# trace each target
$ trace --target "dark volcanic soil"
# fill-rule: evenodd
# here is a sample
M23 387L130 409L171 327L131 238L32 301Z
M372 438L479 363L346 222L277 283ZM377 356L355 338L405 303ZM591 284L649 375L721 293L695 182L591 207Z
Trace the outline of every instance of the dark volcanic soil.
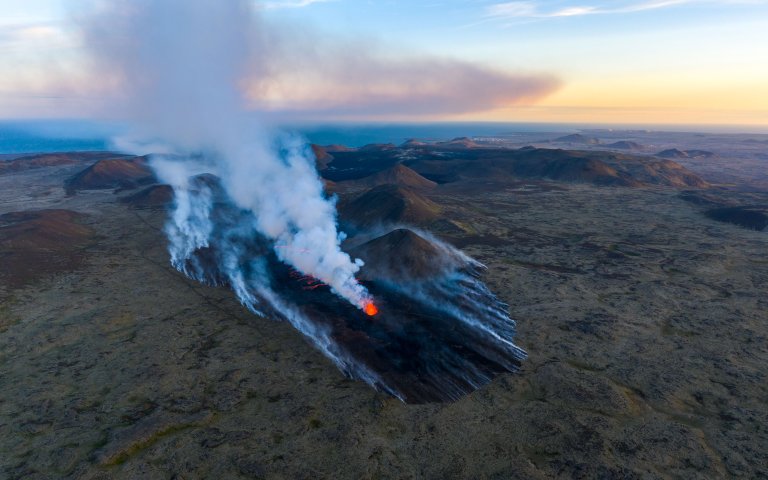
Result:
M346 377L288 324L249 314L227 289L201 286L170 268L162 231L165 213L157 209L137 209L117 200L134 192L89 191L66 197L62 182L82 170L82 165L57 165L0 176L0 215L29 209L79 212L70 223L67 214L26 238L46 238L61 221L90 230L98 242L83 242L81 263L72 270L45 273L20 288L0 278L0 479L203 478L524 478L765 478L768 474L768 393L765 370L768 363L767 234L708 219L700 210L706 207L681 200L674 188L645 187L631 188L543 182L534 179L463 182L441 185L425 196L440 208L440 218L457 226L446 236L489 267L484 279L509 307L519 329L515 340L530 353L519 373L501 375L487 386L452 403L408 405ZM18 214L2 225L18 229ZM37 247L59 248L39 239Z

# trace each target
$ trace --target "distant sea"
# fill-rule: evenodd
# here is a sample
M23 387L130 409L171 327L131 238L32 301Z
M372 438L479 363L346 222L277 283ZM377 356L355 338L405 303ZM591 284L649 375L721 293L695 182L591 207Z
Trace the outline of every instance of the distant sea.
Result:
M389 143L400 144L411 138L427 141L447 140L464 136L505 136L517 133L574 133L582 130L610 128L604 125L587 125L543 123L473 123L364 124L328 124L320 126L289 126L282 129L298 132L306 137L309 142L323 145L338 144L356 147L372 143ZM0 122L0 160L24 153L38 153L72 151L94 151L109 150L112 144L111 139L128 129L123 124L78 120L29 120L17 121L5 120ZM697 131L711 133L768 133L766 127L735 127L669 126L657 127L624 125L613 127L617 129L653 129L671 131Z

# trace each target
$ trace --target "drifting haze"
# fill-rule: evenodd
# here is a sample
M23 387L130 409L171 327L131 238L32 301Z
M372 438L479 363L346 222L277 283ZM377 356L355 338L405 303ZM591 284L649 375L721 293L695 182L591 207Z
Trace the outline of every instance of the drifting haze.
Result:
M284 119L367 117L425 117L482 112L496 108L532 103L556 90L560 83L554 76L541 74L517 74L463 60L432 56L392 57L370 43L329 39L320 32L299 25L267 23L257 17L250 2L228 2L220 4L214 9L204 2L189 2L189 10L199 10L205 18L192 40L177 35L177 22L184 22L188 12L176 12L168 5L153 6L152 17L170 19L165 23L150 23L130 29L131 15L148 2L140 1L116 6L108 2L98 2L86 18L83 38L86 46L97 53L99 61L92 66L92 77L99 77L105 98L124 102L134 117L152 118L155 124L167 114L157 108L172 103L174 113L201 107L215 116L217 111L245 103L249 109ZM202 84L221 81L226 78L237 78L240 92L206 91L205 95L189 98L176 86L186 82ZM217 9L250 9L247 15L241 11L233 34L238 40L227 46L209 32L226 31L231 25L219 24ZM157 82L157 74L168 62L180 66ZM137 92L144 98L158 97L137 109L132 99ZM189 56L216 57L216 64L194 63ZM114 104L110 100L102 107L104 115L114 115ZM174 122L163 121L163 129L173 128ZM113 62L115 52L121 54L120 63ZM197 133L185 127L193 138ZM148 56L141 49L153 50ZM144 40L132 46L138 37ZM124 51L129 45L136 50Z

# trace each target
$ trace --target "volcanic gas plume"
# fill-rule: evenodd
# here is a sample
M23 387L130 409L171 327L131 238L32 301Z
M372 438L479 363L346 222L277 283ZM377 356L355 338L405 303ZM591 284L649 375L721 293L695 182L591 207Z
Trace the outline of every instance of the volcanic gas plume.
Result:
M119 141L123 149L153 151L150 162L159 180L173 187L175 201L166 228L172 265L183 273L204 283L230 286L244 305L255 313L287 319L350 376L361 379L408 402L454 399L488 382L496 373L515 370L525 354L511 342L515 327L503 306L478 279L479 264L431 238L424 251L440 268L429 275L411 275L408 270L398 279L386 272L403 270L371 267L363 284L356 277L365 262L351 257L340 248L345 235L337 230L335 202L324 194L312 152L302 140L292 135L271 135L241 109L240 81L255 70L268 68L253 38L260 30L251 1L233 0L213 3L187 0L116 0L101 4L102 9L92 15L84 30L97 60L115 74L124 92L123 109L141 129ZM359 246L361 256L385 247L376 243ZM397 252L387 251L385 255L397 262Z

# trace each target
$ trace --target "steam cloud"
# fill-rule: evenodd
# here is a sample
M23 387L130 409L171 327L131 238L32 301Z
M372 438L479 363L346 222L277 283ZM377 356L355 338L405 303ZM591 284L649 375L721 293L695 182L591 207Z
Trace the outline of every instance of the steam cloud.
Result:
M254 48L253 36L259 26L249 1L235 0L215 3L185 0L120 0L103 3L86 30L102 67L120 75L126 94L124 108L143 129L137 139L161 141L168 156L154 159L153 165L160 179L173 187L177 200L168 231L173 265L184 271L186 262L196 249L208 247L212 233L210 192L203 188L191 189L192 177L208 172L219 177L228 199L239 208L252 213L250 227L275 243L277 257L301 271L325 282L339 295L361 308L370 301L368 293L354 278L362 263L354 261L340 249L341 236L336 227L334 203L324 198L322 184L315 171L313 157L301 142L287 137L269 140L262 129L240 108L243 103L238 85L248 73L245 68L258 64L259 51ZM253 299L243 290L238 292L245 303L253 304ZM233 280L238 275L235 267L232 272Z

